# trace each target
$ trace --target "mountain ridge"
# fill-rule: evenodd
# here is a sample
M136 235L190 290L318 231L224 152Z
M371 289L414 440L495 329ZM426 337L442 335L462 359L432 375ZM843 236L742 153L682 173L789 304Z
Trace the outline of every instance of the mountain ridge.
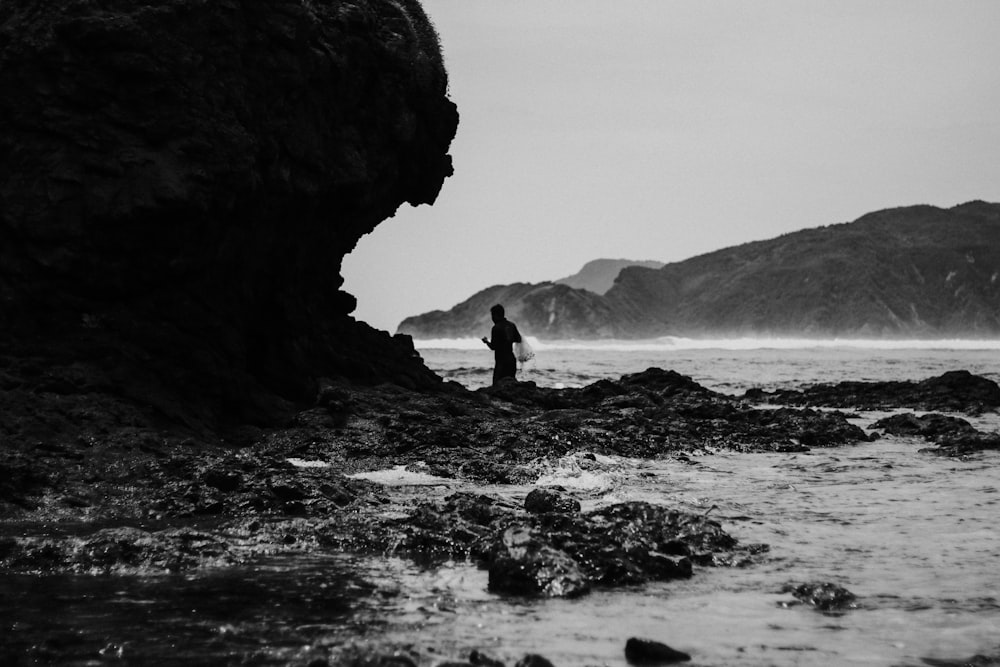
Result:
M523 332L543 338L645 338L669 335L699 336L714 335L885 337L997 336L1000 332L1000 204L972 201L947 209L926 205L896 207L868 213L851 222L804 229L769 239L728 247L655 269L633 266L622 269L612 287L603 296L557 283L498 285L479 292L451 310L405 318L398 331L419 338L461 337L475 335L487 322L491 303L502 303ZM467 315L459 322L451 314L459 310Z
M584 289L601 295L605 294L610 290L622 269L633 266L658 269L664 266L663 262L651 260L643 260L613 259L602 258L588 261L577 273L553 282L579 289Z

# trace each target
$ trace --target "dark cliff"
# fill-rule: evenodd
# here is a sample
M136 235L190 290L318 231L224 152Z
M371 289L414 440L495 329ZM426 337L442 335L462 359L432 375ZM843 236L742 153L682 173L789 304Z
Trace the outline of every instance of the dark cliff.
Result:
M498 286L476 296L450 311L407 318L399 329L419 337L466 336L477 333L454 315L473 306L487 312L490 298L505 304L525 332L544 337L578 338L731 335L752 335L889 337L994 336L1000 334L1000 204L972 202L947 209L925 206L902 207L868 214L853 222L800 231L773 239L729 248L654 269L631 266L622 270L612 288L602 297L579 289L557 294L550 285L521 286L520 292L531 296L531 302Z
M4 389L31 390L44 375L67 392L94 391L115 394L173 418L198 422L230 417L265 419L285 401L311 401L321 377L432 387L441 381L423 366L408 340L377 331L350 317L356 301L341 288L340 263L358 240L403 205L433 203L452 168L448 151L459 118L447 94L447 81L436 33L416 0L368 0L312 2L305 0L68 0L64 1L6 0L0 7L0 332Z

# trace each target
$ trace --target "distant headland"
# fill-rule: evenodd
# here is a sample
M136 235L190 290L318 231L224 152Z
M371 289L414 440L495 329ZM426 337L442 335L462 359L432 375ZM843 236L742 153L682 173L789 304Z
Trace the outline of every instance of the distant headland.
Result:
M994 337L1000 334L1000 204L974 201L946 209L921 204L872 212L852 222L807 229L763 241L743 244L669 264L596 259L575 276L551 282L498 285L482 290L447 311L433 311L404 319L397 331L420 339L473 337L488 329L489 306L501 302L522 330L543 339L650 338L660 336L825 336L879 338ZM587 279L613 271L612 285Z

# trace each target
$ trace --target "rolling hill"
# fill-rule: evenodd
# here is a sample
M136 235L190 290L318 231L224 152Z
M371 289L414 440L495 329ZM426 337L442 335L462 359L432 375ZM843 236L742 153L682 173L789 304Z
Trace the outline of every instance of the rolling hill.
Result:
M888 209L868 214L852 222L802 230L771 239L735 246L656 268L629 266L621 269L612 287L604 295L558 283L499 285L481 291L450 310L408 317L398 329L417 338L479 336L489 330L489 306L501 302L524 333L542 338L644 338L668 335L698 336L989 337L1000 335L1000 204L976 201L945 209L924 205Z

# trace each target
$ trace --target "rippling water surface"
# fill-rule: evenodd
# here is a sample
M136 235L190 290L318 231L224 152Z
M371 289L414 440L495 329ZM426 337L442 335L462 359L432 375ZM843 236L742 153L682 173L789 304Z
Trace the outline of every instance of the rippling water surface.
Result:
M856 446L794 454L740 454L723 451L682 460L649 461L575 455L540 463L541 484L561 484L583 497L585 509L625 500L646 500L713 515L741 542L768 542L772 549L757 566L738 569L699 568L690 580L593 593L578 600L529 600L496 596L486 592L487 573L466 562L424 568L400 558L358 558L340 554L288 556L241 568L162 577L0 576L0 658L26 654L67 664L303 664L346 642L392 640L438 650L442 660L462 656L475 647L512 664L527 651L542 653L558 665L624 665L623 644L631 635L655 639L692 654L694 665L960 665L978 653L1000 664L1000 455L990 451L967 459L948 459L917 451L927 443L912 439L890 437ZM823 379L919 379L960 367L998 379L995 350L688 350L664 360L662 350L594 351L568 349L558 354L540 350L539 367L566 366L544 377L552 385L576 377L616 376L654 365L675 369L719 390L741 391L750 386L788 387ZM803 581L834 581L858 595L858 608L833 616L796 604L782 586ZM454 481L402 476L396 471L384 477L401 505L447 495L462 487ZM426 359L460 378L474 376L461 370L483 355L472 350L424 351ZM474 489L520 500L531 488L507 486ZM973 420L980 430L1000 430L1000 416L993 414ZM882 415L870 413L856 420L863 428Z
M765 389L788 388L819 382L903 380L919 380L960 368L996 380L1000 379L1000 341L868 341L759 339L700 340L667 338L648 341L538 341L531 338L537 356L518 371L518 379L535 381L539 386L558 387L582 386L601 378L618 378L624 373L638 372L656 366L685 374L707 387L725 393L741 393L752 386ZM478 339L415 341L415 345L429 367L445 377L473 389L490 384L492 375L492 354Z

